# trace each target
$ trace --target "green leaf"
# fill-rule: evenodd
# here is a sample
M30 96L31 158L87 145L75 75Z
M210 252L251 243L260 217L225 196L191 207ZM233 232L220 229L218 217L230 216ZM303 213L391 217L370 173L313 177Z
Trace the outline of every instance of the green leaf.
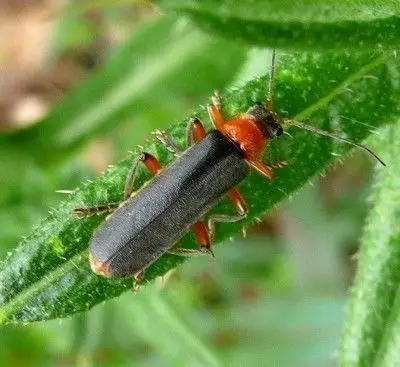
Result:
M400 123L385 129L376 146L387 162L388 166L377 173L372 198L373 207L370 213L365 226L359 258L358 271L352 293L342 346L342 365L347 366L396 366L400 364L399 334L400 318L400 298L399 294L400 274L400 180L400 159Z
M72 14L76 14L85 13L91 11L111 8L114 9L120 7L132 5L151 6L151 0L82 0L80 1L76 1L68 2L62 9L63 13Z
M143 148L136 147L129 157L106 170L105 174L94 181L83 184L27 237L3 264L0 270L0 322L24 322L61 317L85 310L106 299L112 298L131 287L131 279L106 279L94 275L88 267L87 250L92 233L104 218L96 217L79 220L70 216L70 210L78 206L119 201L122 197L124 182L132 160ZM332 53L321 55L316 54L288 55L279 60L276 84L275 108L278 113L298 119L309 119L313 125L332 130L341 130L341 134L358 141L362 141L381 125L391 121L398 116L400 108L399 85L400 65L397 59L391 55L364 54L356 55ZM308 182L316 173L321 172L339 157L345 157L351 146L295 128L290 128L290 135L285 135L272 143L265 157L268 161L285 160L290 163L287 167L277 170L277 177L270 182L253 172L240 186L249 205L250 213L244 222L217 226L216 243L225 240L241 230L243 226L249 223ZM266 79L254 79L242 88L233 89L223 94L224 111L227 117L244 111L256 101L262 101L265 97ZM146 270L146 281L165 273L184 260L180 257L165 254ZM159 157L163 165L172 158L158 142L148 141L145 145L145 150ZM183 145L187 120L170 127L168 131L177 142ZM223 200L213 209L218 212L233 212L227 201ZM195 247L193 235L189 233L179 243L187 247ZM138 187L151 177L144 169L140 169L137 182ZM210 125L203 106L196 114Z
M245 52L243 48L222 40L216 40L196 30L185 22L177 21L173 18L163 18L134 34L124 45L116 50L105 66L72 92L66 98L45 120L40 122L33 127L9 136L0 137L0 147L8 145L7 151L14 146L23 147L29 167L32 160L42 165L65 160L72 152L86 143L96 135L103 135L130 118L138 136L149 133L152 128L135 120L136 115L152 109L154 105L163 105L174 104L176 99L191 96L204 98L210 91L210 84L217 88L224 87L232 78L244 60ZM165 126L169 121L158 121L158 127Z
M316 0L299 1L293 0L282 2L282 0L244 0L240 1L228 0L160 0L161 5L166 9L187 16L200 27L210 32L256 45L310 49L321 48L325 49L349 47L362 49L377 48L398 48L400 43L400 3L394 0L386 1L367 0L363 1L342 0L338 1Z
M143 7L143 8L147 7L151 8L153 7L152 0L81 0L79 1L71 1L65 4L62 9L62 13L67 15L84 14L91 11L95 11L113 9L118 9L124 11L124 6L127 7L134 5Z
M177 314L176 310L160 292L159 288L153 286L143 290L142 294L134 300L131 297L131 307L125 310L126 312L124 316L135 326L135 333L155 349L160 354L173 365L178 366L188 365L211 366L219 366L220 364L211 349L202 342L193 330L186 325L183 320L181 315ZM148 325L157 325L157 334L153 329Z

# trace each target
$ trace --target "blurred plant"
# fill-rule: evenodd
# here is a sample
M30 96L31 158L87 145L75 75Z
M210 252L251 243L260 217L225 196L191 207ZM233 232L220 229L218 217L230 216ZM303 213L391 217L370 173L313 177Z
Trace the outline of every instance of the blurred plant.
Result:
M187 114L196 104L203 103L214 88L226 89L222 96L227 117L247 109L255 100L264 100L266 79L255 73L250 59L245 64L246 45L289 47L304 50L319 49L320 53L279 53L275 105L281 115L340 132L357 141L364 140L380 126L391 124L383 130L381 139L370 140L389 166L378 171L371 201L374 207L367 222L349 317L341 351L341 359L344 366L395 365L400 358L397 339L399 262L397 201L399 188L397 163L399 99L399 61L390 49L398 46L398 2L388 2L381 6L372 0L355 5L348 0L332 6L328 1L302 3L290 2L283 8L281 1L229 1L159 0L160 7L174 16L156 18L151 25L142 25L108 57L104 55L106 64L74 90L45 118L34 126L0 137L0 154L5 158L0 164L1 204L0 217L8 221L10 208L20 215L4 236L10 243L51 205L55 205L57 198L49 192L51 187L73 187L92 173L75 158L78 151L98 137L111 136L113 141L122 142L123 148L114 149L121 158L126 148L139 143L155 128L165 128L172 120L182 120L167 129L182 145L187 118L196 114L209 124L203 106ZM70 216L69 211L73 206L119 200L125 175L131 160L141 149L135 148L132 153L92 182L81 183L71 196L36 227L4 261L0 269L0 319L1 323L34 321L62 317L85 310L130 288L130 280L105 280L94 275L88 267L86 252L91 235L103 217L79 221ZM349 152L350 147L291 127L289 134L273 144L264 157L269 160L284 159L290 162L289 166L279 171L276 179L269 183L253 173L241 186L252 212L246 222L218 227L217 243L224 241L303 186ZM161 320L166 311L170 315L154 343L140 317L134 317L142 339L172 361L179 355L168 342L168 327L176 334L170 337L188 341L183 362L218 364L218 357L170 311L167 299L150 288L135 300L137 314ZM175 267L182 259L167 254L152 265L146 275L149 281ZM213 337L216 345L236 345L241 333L226 328ZM328 228L329 221L310 205L309 210L320 220L312 222L319 228L312 243L326 242L322 228ZM118 2L92 1L89 9L104 8L108 17L114 17ZM145 149L158 154L164 163L170 160L164 149L149 139L145 144ZM257 294L257 289L243 286L240 292L243 302ZM272 282L289 281L284 274L273 272ZM246 360L245 354L225 355L223 360ZM66 8L75 17L86 4ZM77 347L73 351L84 359L91 353ZM235 320L246 319L249 309L231 317ZM182 246L193 246L192 236L188 235L182 241ZM230 211L225 202L220 202L215 211ZM239 87L236 81L229 90L225 88L234 79L247 82ZM142 183L149 177L141 170L138 182ZM209 35L199 32L196 25L206 29ZM231 38L242 40L240 45L229 42ZM334 303L336 311L342 303L341 299ZM264 318L261 312L255 322ZM321 365L318 357L312 362ZM289 305L285 315L293 310Z

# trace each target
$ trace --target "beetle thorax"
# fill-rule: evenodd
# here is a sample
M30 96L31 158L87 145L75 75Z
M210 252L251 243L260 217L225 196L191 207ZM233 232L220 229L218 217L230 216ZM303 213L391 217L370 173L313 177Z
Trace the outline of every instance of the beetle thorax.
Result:
M258 159L261 155L263 150L268 140L263 134L257 125L254 118L248 115L243 115L237 118L227 121L224 125L223 133L236 144L243 153L245 159L251 159L249 160Z

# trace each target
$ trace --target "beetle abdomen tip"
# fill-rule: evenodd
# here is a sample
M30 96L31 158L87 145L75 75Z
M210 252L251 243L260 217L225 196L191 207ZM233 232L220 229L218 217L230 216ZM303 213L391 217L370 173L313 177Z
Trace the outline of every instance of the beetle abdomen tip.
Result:
M110 275L109 269L109 265L96 259L92 253L93 252L89 252L89 261L92 271L97 274L102 276L109 277Z

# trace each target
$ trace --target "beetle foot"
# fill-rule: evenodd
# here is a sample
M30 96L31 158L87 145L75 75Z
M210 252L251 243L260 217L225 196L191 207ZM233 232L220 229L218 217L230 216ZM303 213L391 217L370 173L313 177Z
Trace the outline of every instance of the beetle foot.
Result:
M212 258L215 258L215 255L211 247L201 247L200 250L202 253Z
M203 246L197 249L192 249L184 248L174 247L168 250L167 253L174 255L186 257L201 256L207 255L211 257L215 257L213 251L208 247Z
M139 291L140 287L144 280L145 276L144 270L133 275L133 283L132 290L135 294L136 293Z
M153 135L166 147L169 152L178 157L181 152L181 150L170 135L165 132L166 131L161 130L157 130L153 132Z
M269 167L274 168L282 168L288 165L288 162L286 161L277 161L279 162L269 163L268 165Z

